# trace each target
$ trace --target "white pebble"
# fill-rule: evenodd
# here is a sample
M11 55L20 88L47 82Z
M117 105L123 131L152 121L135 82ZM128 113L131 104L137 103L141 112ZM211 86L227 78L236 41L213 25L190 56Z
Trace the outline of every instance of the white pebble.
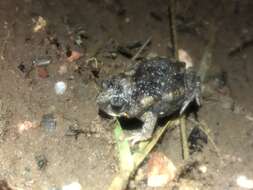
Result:
M130 23L130 18L128 17L126 17L125 20L126 23Z
M61 95L64 94L65 90L66 92L67 85L62 81L58 81L60 82L55 83L55 88L54 86L55 90L55 91L57 95Z
M62 190L81 190L82 189L81 185L77 182L73 182L67 185L64 185L62 188Z
M205 173L207 172L207 167L204 165L200 165L202 166L198 166L200 167L198 168L200 172Z
M236 181L238 186L246 189L253 189L253 180L251 179L249 179L245 176L238 176Z

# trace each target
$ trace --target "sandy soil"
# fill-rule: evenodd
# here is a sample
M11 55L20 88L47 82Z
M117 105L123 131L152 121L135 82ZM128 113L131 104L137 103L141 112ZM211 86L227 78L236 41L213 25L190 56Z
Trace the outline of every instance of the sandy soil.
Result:
M167 1L159 0L118 1L108 0L60 0L13 0L0 2L0 180L6 180L13 189L45 189L50 190L59 189L64 185L78 181L85 190L96 190L107 189L117 171L117 160L110 120L99 116L95 100L98 90L96 83L107 76L127 68L131 63L130 59L117 52L112 52L117 45L125 46L136 41L144 42L151 35L153 41L145 50L141 56L153 54L161 56L171 56L168 11ZM198 112L199 119L207 123L210 130L210 134L219 150L218 157L210 141L201 151L192 154L192 160L197 160L199 165L206 165L207 173L196 173L196 167L182 178L195 180L202 185L199 189L226 190L240 189L236 183L237 176L244 175L253 180L253 109L252 105L253 87L253 48L252 44L253 34L253 4L252 0L236 1L196 1L180 0L177 5L177 21L179 40L179 47L185 49L193 58L197 69L209 38L208 32L212 22L217 29L216 41L213 50L212 66L208 75L208 85L215 91L205 95L202 106ZM177 165L182 164L179 130L167 131L155 150L166 154ZM44 114L52 114L57 128L47 128L40 124ZM53 87L57 81L64 81L67 85L67 91L62 95L57 95ZM51 63L44 68L33 66L33 61L41 58L50 59ZM48 24L37 32L32 31L40 15ZM67 61L70 51L79 51L82 55L81 59L71 62ZM252 42L229 56L231 50L248 40ZM70 128L82 131L76 138ZM149 189L144 183L135 189ZM88 61L93 56L99 62ZM190 133L192 124L188 123ZM135 54L137 48L130 51ZM77 44L81 39L82 45Z

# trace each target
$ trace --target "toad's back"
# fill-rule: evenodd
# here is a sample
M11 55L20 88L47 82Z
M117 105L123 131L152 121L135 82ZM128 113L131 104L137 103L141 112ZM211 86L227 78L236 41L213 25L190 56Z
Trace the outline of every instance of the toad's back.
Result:
M155 98L160 98L162 97L164 93L176 91L179 88L184 86L184 68L182 64L178 62L173 62L168 59L164 58L156 58L158 59L147 60L147 61L140 64L137 69L134 76L134 80L136 85L136 97L151 96Z

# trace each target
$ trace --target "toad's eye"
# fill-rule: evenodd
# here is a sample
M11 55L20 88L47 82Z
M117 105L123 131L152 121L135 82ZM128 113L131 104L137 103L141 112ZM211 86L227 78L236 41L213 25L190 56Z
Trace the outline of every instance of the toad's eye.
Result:
M111 106L114 111L121 111L121 110L123 107L125 103L125 100L123 98L119 97L113 97L111 100Z
M122 106L115 105L111 105L112 110L116 112L120 112L122 110Z

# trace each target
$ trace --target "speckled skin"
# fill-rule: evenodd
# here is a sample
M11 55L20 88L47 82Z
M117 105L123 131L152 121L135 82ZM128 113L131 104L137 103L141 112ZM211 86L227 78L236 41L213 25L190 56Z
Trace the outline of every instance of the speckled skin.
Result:
M133 136L132 141L136 142L149 139L152 135L157 119L157 118L169 115L177 111L182 114L186 107L195 99L199 105L200 85L199 79L196 75L192 68L185 69L184 63L178 62L165 58L152 58L154 59L147 60L139 64L132 70L112 77L102 83L102 89L97 98L97 104L101 110L112 116L122 116L130 118L138 118L144 122L142 132Z

